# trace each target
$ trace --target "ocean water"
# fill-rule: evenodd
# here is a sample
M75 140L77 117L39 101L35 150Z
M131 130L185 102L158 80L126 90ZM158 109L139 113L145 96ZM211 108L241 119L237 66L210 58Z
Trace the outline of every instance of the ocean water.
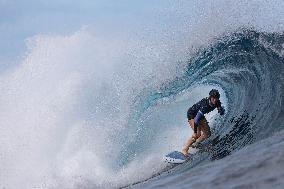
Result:
M1 18L0 91L0 188L11 189L26 188L71 189L122 188L284 188L283 156L284 152L284 21L283 2L253 1L157 1L153 3L139 1L135 2L125 0L120 3L113 1L82 1L81 3L29 1L22 3L15 1L0 1ZM206 97L213 87L221 92L221 101L226 110L225 116L219 116L216 110L206 115L213 134L209 140L213 145L209 152L195 152L192 160L182 165L170 166L162 160L163 155L174 150L180 150L188 137L192 134L192 130L188 128L186 114L188 108L202 98Z
M283 130L259 142L243 148L235 153L221 160L197 166L184 172L176 174L175 172L162 178L154 178L142 184L138 184L135 186L128 188L198 188L196 187L205 188L283 188L283 158L280 156L283 156L283 148L284 142Z

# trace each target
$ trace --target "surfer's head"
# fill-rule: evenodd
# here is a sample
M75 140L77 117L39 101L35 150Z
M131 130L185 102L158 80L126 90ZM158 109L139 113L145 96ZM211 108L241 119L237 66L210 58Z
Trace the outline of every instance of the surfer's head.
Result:
M214 106L216 104L220 97L220 94L218 90L216 89L212 89L209 93L210 104L211 102Z

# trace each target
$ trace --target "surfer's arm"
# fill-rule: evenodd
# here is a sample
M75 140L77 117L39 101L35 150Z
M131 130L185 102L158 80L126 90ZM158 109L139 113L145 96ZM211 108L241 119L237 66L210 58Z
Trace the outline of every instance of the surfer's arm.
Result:
M221 101L219 100L218 99L216 107L218 111L218 112L220 115L224 115L225 111L224 107L222 105Z
M225 111L224 107L222 106L218 106L217 108L218 112L220 115L224 115Z
M198 126L195 122L194 124L194 133L197 134L197 126Z

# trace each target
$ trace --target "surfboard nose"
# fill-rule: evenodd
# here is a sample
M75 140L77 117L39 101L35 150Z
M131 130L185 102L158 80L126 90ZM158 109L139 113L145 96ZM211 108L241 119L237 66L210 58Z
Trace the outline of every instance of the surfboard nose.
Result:
M170 163L181 163L185 162L188 158L181 153L182 152L176 151L174 151L170 153L166 155L165 155L163 159L167 162Z

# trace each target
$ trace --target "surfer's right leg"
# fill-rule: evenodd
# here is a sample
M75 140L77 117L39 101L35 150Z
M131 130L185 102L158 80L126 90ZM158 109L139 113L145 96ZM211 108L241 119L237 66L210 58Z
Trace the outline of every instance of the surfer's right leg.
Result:
M201 142L210 137L211 136L211 132L210 128L208 124L208 120L207 122L206 118L203 118L200 122L200 127L199 125L202 134L201 135L197 140L196 138L196 142L200 143Z
M190 146L201 136L201 132L200 128L198 128L197 133L198 134L193 133L193 134L187 141L185 145L182 150L182 153L186 156L188 156L188 151ZM188 120L189 125L194 131L194 119L190 119L191 120Z

